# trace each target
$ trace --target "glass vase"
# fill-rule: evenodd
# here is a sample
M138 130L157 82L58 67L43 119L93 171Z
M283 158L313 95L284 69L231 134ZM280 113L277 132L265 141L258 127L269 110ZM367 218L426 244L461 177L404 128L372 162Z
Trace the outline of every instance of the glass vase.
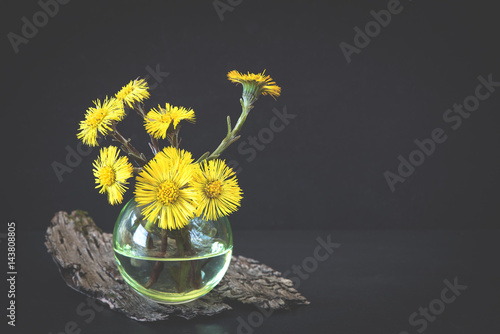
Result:
M226 217L213 221L196 218L192 219L185 227L175 230L164 230L153 224L148 224L133 198L123 208L115 224L113 235L113 246L118 268L125 281L137 292L147 298L156 302L166 304L176 304L188 302L198 298L206 294L218 284L224 275L231 261L232 249L232 233L229 221Z

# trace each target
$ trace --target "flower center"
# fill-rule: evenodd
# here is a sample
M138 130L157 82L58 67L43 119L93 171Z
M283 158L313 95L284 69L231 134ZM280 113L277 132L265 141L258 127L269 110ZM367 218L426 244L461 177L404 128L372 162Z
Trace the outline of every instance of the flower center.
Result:
M157 193L157 200L164 205L169 205L173 203L178 199L179 195L179 187L175 184L174 183L169 181L165 181L159 185Z
M133 88L132 86L125 86L117 95L117 99L122 100L126 98L131 92L132 94Z
M223 189L222 186L222 182L219 180L215 180L217 181L214 181L207 183L205 187L205 191L206 195L210 198L218 198L221 194Z
M100 170L99 177L100 182L105 186L110 186L115 183L116 177L115 172L112 167L106 166Z
M160 118L159 119L160 122L164 123L168 123L172 120L171 119L170 115L166 114L161 114Z
M102 110L98 110L88 116L87 120L87 124L88 124L93 127L95 127L99 125L105 117L106 115Z

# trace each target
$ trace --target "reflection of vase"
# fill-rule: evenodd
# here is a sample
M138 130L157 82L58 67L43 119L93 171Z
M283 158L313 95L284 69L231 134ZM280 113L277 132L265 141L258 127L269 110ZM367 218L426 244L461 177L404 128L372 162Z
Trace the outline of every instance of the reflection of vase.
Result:
M232 233L229 221L225 216L216 221L209 221L194 217L184 228L176 230L164 230L155 225L148 224L133 198L123 208L114 227L113 240L114 253L120 273L128 284L142 295L156 302L168 304L175 304L187 302L203 296L218 284L224 275L230 263L232 251Z

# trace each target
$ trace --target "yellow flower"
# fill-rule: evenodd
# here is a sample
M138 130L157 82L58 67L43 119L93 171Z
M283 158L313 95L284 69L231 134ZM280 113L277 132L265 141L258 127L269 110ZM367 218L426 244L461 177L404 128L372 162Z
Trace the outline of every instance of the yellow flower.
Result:
M218 160L203 161L200 167L199 177L197 177L195 187L199 194L199 201L196 215L209 220L216 220L221 217L229 214L235 212L240 205L242 197L242 192L238 184L236 177L235 172L222 161Z
M123 107L123 105L114 98L107 98L102 103L98 100L93 102L95 106L88 109L85 116L85 120L80 122L79 132L76 136L89 146L98 146L97 137L98 139L98 133L105 135L111 130L111 123L114 121L119 121L124 117L125 113Z
M177 149L171 146L167 146L169 147L165 147L162 151L158 153L157 157L163 157L167 159L172 160L172 163L178 163L179 165L186 166L192 164L193 160L192 155L191 153L182 149ZM192 168L195 168L195 165L192 165Z
M265 75L265 69L262 73L256 74L251 73L243 74L235 70L234 70L227 73L228 80L234 83L241 84L243 87L243 99L247 98L251 104L254 101L261 95L270 95L275 99L280 96L281 89L273 80L269 75Z
M93 163L94 168L93 172L95 177L96 188L101 188L99 192L102 193L107 192L109 203L113 205L116 204L121 203L123 199L123 194L127 188L127 180L132 176L133 168L126 156L118 157L119 153L117 147L111 146L110 147L101 149L99 157Z
M185 120L194 123L195 121L195 112L191 109L187 109L183 107L178 107L172 106L167 102L164 109L159 105L157 110L153 108L151 111L149 111L145 118L145 127L147 132L154 137L158 139L160 138L165 139L168 129L172 123L174 130L178 124L181 120Z
M147 82L143 79L137 79L131 81L125 86L115 95L117 100L121 101L125 104L132 108L134 103L141 102L145 99L149 98L150 94L148 91L149 88Z
M164 154L160 153L145 166L136 179L135 199L138 204L143 207L142 213L149 222L157 224L160 228L169 230L181 228L187 224L194 216L197 204L197 193L191 184L193 176L193 172L194 168L190 165L184 165L177 159L171 159Z

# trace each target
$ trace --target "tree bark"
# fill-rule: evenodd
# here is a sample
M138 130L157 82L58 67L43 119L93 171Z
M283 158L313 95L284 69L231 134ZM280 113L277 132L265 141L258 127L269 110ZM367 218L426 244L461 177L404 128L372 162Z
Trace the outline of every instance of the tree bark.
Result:
M153 302L136 293L122 278L117 268L113 253L112 234L102 232L85 211L77 210L70 214L61 211L56 214L47 230L45 245L57 265L66 284L77 291L108 305L110 309L120 312L132 319L139 321L152 321L165 320L173 316L189 319L202 315L211 316L231 309L239 304L249 304L268 310L289 309L294 306L310 304L308 300L293 288L293 283L288 279L282 277L281 273L255 260L241 256L233 256L228 271L218 286L205 296L189 303L176 305L164 305Z

